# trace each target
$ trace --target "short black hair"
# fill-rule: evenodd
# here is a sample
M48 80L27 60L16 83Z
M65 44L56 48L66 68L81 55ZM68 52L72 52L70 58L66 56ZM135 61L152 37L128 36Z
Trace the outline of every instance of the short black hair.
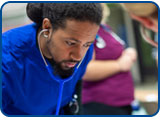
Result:
M28 3L26 9L28 17L40 27L42 26L42 22L44 18L48 18L50 20L54 30L55 30L61 27L62 29L63 27L64 29L66 20L71 19L79 21L88 21L95 24L100 25L102 18L102 8L100 4L101 3Z

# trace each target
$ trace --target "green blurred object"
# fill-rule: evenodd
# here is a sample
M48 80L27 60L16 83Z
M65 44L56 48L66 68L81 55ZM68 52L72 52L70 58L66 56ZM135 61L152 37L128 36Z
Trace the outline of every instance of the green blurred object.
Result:
M155 60L153 58L152 53L151 55L153 47L149 44L141 37L141 42L142 40L141 45L143 55L142 53L142 55L144 59L144 65L150 67L154 65L155 64ZM150 31L150 33L149 31L151 39L154 39L153 35L154 37L154 33Z

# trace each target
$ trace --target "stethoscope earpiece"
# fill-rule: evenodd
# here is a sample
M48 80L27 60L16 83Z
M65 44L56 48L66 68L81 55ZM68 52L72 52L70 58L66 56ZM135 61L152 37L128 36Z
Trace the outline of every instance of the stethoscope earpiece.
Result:
M50 30L48 29L43 29L42 32L46 32Z
M48 38L48 35L44 35L46 34L42 35L46 38Z
M50 31L48 29L44 29L41 31L45 32ZM43 33L43 37L48 38L48 35L44 34Z
M64 79L54 76L53 72L50 68L45 59L43 53L42 55L42 51L40 45L40 37L43 32L45 32L50 31L48 29L44 29L40 31L38 35L38 45L40 52L42 58L47 70L50 75L52 79L60 83L60 89L59 87L60 95L59 96L57 105L56 110L56 115L58 115L59 114L61 102L63 90L63 84L66 83L66 82L72 80L70 79L74 79L73 78L77 72L79 67L84 59L86 55L86 53L83 58L76 67L73 73L70 77ZM48 37L47 34L46 37ZM43 36L45 36L44 34Z

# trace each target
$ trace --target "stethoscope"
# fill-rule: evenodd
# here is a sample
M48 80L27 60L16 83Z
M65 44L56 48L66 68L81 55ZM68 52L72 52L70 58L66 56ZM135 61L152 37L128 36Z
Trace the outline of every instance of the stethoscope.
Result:
M101 28L102 26L105 31L106 32L110 34L113 38L123 46L125 47L125 43L117 34L112 31L107 27L105 25L101 25ZM106 47L106 43L102 37L97 34L96 37L97 42L96 43L97 48L102 49Z
M56 109L56 114L54 115L58 115L60 110L61 100L62 100L63 86L65 82L69 81L74 77L78 70L78 69L85 57L85 54L82 60L80 61L78 65L77 64L73 73L70 77L63 79L62 79L59 77L54 76L54 75L51 68L50 68L45 59L42 53L42 51L40 47L40 37L43 32L47 32L48 30L49 29L44 29L40 31L38 35L38 45L40 52L42 58L45 64L47 70L52 78L53 79L60 83L59 94L60 92L58 99L58 101ZM47 36L45 35L43 36L47 38Z

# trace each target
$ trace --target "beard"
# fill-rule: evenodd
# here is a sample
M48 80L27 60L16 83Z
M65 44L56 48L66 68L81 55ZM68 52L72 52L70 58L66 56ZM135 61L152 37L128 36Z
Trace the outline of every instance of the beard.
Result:
M64 70L61 65L63 62L77 62L79 61L69 60L64 61L66 60L59 62L57 62L53 59L48 59L52 66L54 70L53 74L55 75L59 75L60 77L64 79L64 78L68 78L69 77L74 73L75 67L67 69L68 70Z
M55 75L59 75L60 77L64 79L70 77L73 73L75 69L75 67L67 69L68 70L63 69L61 65L62 65L63 62L75 62L79 63L79 61L71 60L62 60L61 62L57 62L55 61L53 56L52 55L52 59L48 59L47 57L48 60L51 64L54 70L53 74ZM51 50L50 49L51 45L50 47L51 43L51 41L52 41L50 38L47 42L47 44L50 46L48 47L47 48L51 55L51 51L50 53Z

